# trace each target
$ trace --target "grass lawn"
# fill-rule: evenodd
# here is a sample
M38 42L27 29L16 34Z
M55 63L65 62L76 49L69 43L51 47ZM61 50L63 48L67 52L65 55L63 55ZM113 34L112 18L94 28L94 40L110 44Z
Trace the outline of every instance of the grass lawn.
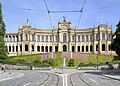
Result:
M0 60L0 63L13 64L18 64L33 65L38 65L38 66L42 64L41 57L42 54L32 54L34 55L29 55L15 56L10 57L4 60ZM115 61L113 61L114 57L111 55L95 55L89 54L88 56L88 60L89 61L85 62L81 60L75 60L75 66L82 65L83 66L96 65L97 59L98 58L99 65L100 64L105 64L107 62L116 63L120 63L120 61L119 60ZM47 65L48 67L48 64L50 64L58 66L62 64L63 64L63 60L61 58L60 60L61 54L62 53L57 53L57 58L55 60L51 60L47 62L47 64L44 62L44 65L41 66ZM65 60L67 61L67 59ZM69 62L65 62L67 63Z

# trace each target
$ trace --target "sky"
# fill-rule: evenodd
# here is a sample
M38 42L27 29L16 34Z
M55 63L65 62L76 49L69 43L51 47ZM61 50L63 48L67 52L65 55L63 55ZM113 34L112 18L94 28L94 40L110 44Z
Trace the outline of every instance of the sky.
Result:
M78 12L78 13L73 12L67 13L50 13L51 22L52 24L52 28L51 26L47 11L44 1L45 0L2 0L2 7L3 15L3 19L6 25L6 33L14 33L18 32L18 28L26 24L27 19L29 19L29 23L33 28L42 29L50 29L57 28L58 22L63 21L63 16L65 16L67 21L73 22L72 23L72 27L76 27L77 29L92 28L99 25L100 24L107 24L113 28L113 33L116 29L116 25L118 22L120 18L120 5L119 7L120 0L86 0L86 5L85 3L84 9L82 13ZM81 9L83 6L85 0L46 0L48 7L48 8L50 11L54 11L77 10L81 10ZM80 17L80 15L82 15L81 18L81 20ZM79 18L80 20L80 22L79 23Z

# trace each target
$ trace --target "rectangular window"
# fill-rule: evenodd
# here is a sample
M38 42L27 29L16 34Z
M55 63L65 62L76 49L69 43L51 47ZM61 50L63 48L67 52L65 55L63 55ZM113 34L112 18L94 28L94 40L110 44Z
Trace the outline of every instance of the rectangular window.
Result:
M36 40L35 39L35 35L33 33L32 35L32 41Z
M76 36L72 35L72 42L75 42L75 37Z
M98 34L96 34L96 41L98 41Z
M82 42L84 42L84 35L82 35Z
M42 35L42 42L44 42L44 35Z
M48 42L48 35L46 35L46 42Z
M80 35L78 35L78 42L80 42Z
M37 36L37 41L40 42L40 35Z
M54 36L56 37L56 42L58 42L58 35Z
M86 35L86 42L88 42L88 35Z
M92 42L93 38L91 33L90 38L90 42Z
M52 42L52 35L50 35L50 42Z
M111 34L108 34L107 36L107 40L110 41L111 39Z

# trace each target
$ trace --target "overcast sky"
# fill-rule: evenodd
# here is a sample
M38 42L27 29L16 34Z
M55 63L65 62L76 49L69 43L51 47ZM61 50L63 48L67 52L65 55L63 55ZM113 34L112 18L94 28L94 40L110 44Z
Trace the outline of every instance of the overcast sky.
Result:
M71 21L72 23L72 27L75 27L79 29L88 28L96 26L100 23L103 24L107 24L110 26L112 25L114 32L116 29L116 25L118 22L120 18L120 8L119 3L120 5L120 0L86 0L86 3L82 15L79 26L78 28L78 24L80 13L50 13L50 15L52 22L53 26L56 28L58 22L63 20L63 16L66 16L67 21ZM18 31L18 27L20 27L25 24L27 19L29 19L30 25L33 27L40 29L52 29L50 25L50 23L44 0L2 0L3 11L3 15L4 21L6 25L6 32L9 33L14 33ZM46 0L49 10L55 10L59 11L70 10L80 10L82 7L85 0ZM32 10L27 10L27 9L31 9Z

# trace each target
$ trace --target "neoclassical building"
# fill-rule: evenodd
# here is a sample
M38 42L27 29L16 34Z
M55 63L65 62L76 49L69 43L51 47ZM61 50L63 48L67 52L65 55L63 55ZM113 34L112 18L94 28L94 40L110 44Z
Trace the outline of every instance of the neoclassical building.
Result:
M60 51L65 52L69 51L73 52L86 53L95 53L95 54L99 53L101 54L107 52L107 53L111 53L110 46L112 39L112 28L109 26L105 24L100 24L99 26L92 28L81 29L77 29L72 27L72 23L65 20L61 21L63 22L58 22L58 28L49 30L43 29L39 29L33 28L29 25L25 25L20 28L19 29L17 33L7 33L5 36L5 45L7 46L8 50L8 54L9 56L22 55L31 54L44 53L55 52Z

